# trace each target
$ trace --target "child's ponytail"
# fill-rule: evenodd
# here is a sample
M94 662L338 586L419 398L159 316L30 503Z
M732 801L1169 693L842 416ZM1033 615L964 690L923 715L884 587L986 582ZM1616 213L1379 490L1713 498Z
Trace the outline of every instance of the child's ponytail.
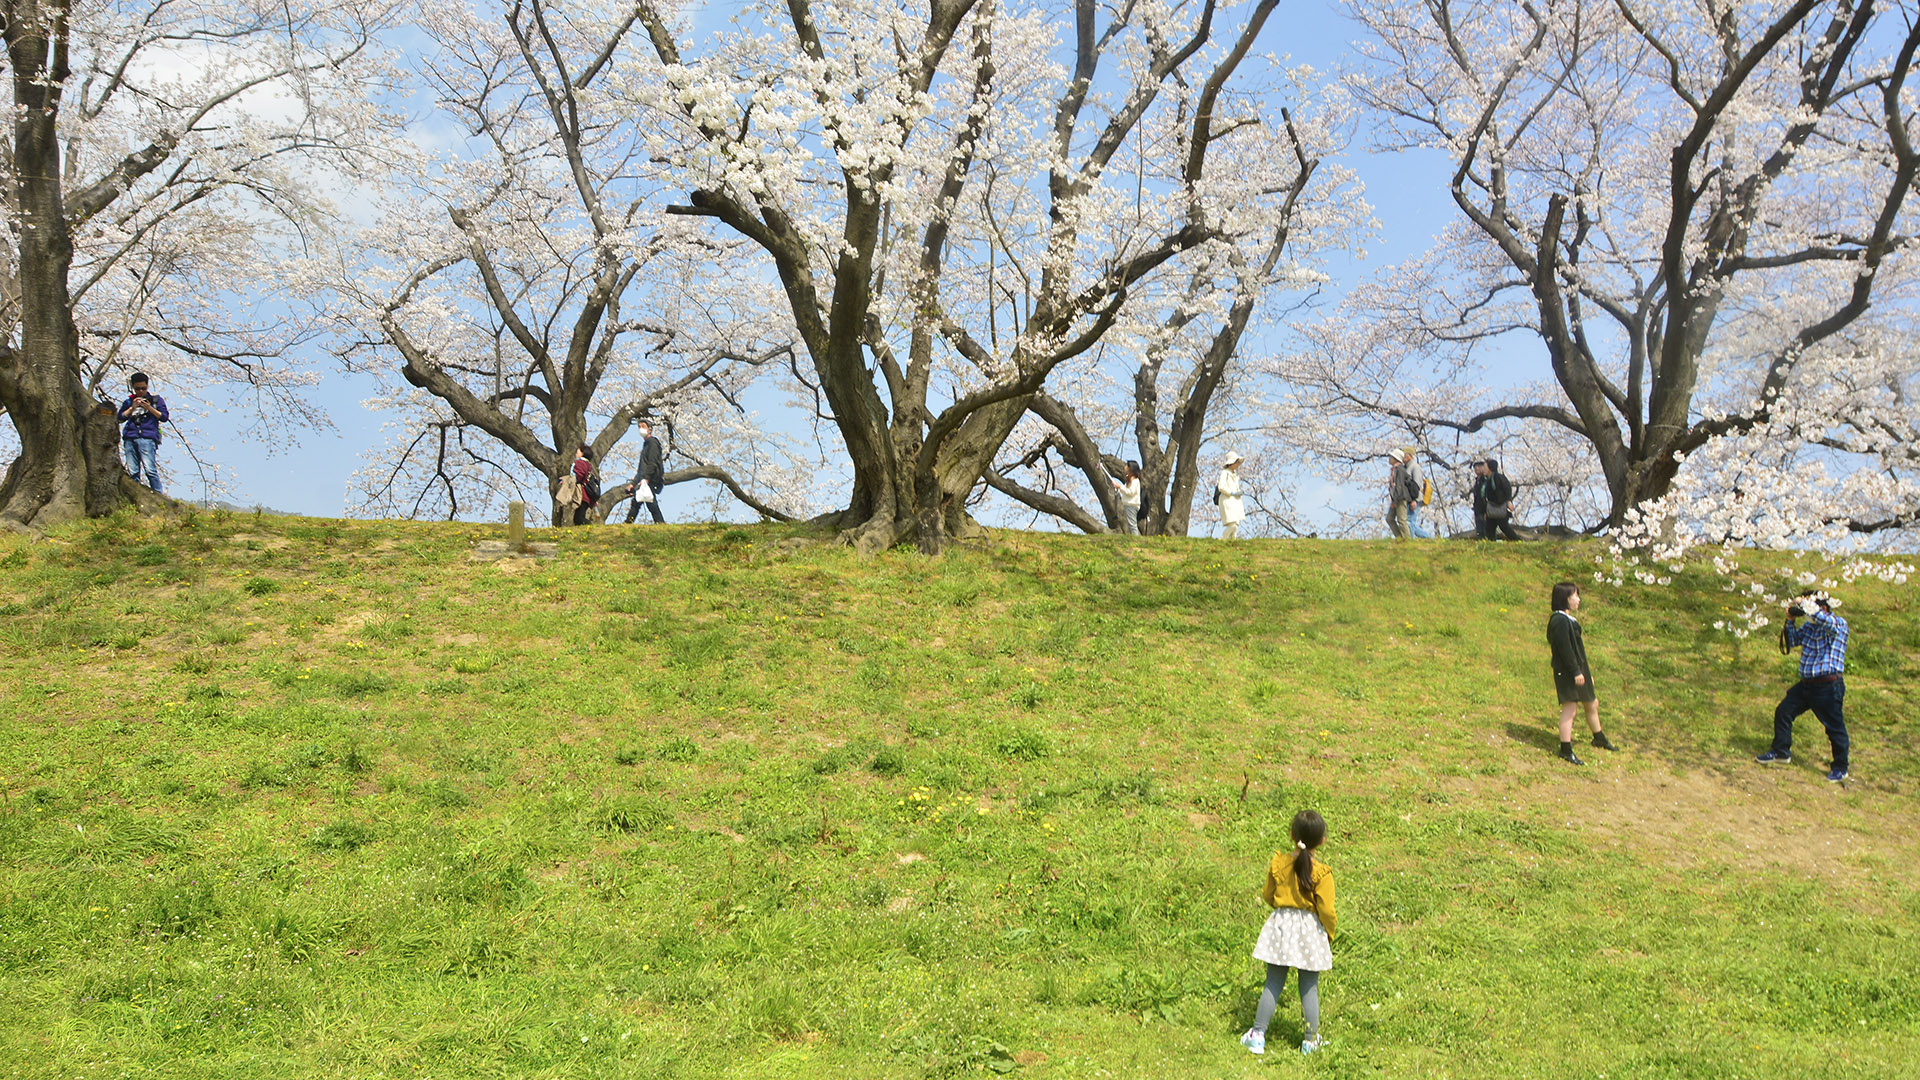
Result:
M1313 852L1324 840L1326 833L1326 822L1316 811L1303 810L1296 815L1291 824L1291 835L1295 845L1295 851L1292 859L1294 872L1299 889L1309 902L1317 906L1318 898L1313 879Z

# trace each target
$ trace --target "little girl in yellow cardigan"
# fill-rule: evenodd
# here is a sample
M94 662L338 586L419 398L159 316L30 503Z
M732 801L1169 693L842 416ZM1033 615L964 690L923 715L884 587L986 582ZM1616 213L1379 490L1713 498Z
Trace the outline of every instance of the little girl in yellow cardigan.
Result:
M1272 857L1261 897L1274 909L1263 926L1252 953L1267 965L1266 981L1253 1026L1240 1039L1253 1054L1265 1054L1265 1035L1290 968L1299 970L1299 991L1305 1030L1302 1053L1312 1053L1320 1048L1319 1027L1318 975L1332 967L1330 939L1336 933L1335 886L1331 869L1314 859L1314 853L1326 837L1326 822L1316 811L1302 810L1291 822L1292 851L1276 852Z

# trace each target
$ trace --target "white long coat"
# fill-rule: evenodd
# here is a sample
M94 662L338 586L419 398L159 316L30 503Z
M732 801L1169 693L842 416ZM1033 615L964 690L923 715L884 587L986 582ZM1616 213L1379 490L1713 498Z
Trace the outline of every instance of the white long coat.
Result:
M1222 468L1216 484L1220 492L1219 511L1222 524L1235 524L1245 519L1245 513L1238 474L1235 470Z

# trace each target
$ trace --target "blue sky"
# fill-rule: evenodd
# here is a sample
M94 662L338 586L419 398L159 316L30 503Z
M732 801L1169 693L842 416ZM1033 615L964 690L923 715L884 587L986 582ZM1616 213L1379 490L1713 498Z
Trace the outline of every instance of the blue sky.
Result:
M361 405L376 389L371 379L342 372L322 349L313 348L309 361L324 377L310 395L334 420L331 431L295 431L290 441L264 446L243 435L240 424L221 416L194 418L193 450L201 460L217 463L228 490L228 501L315 516L339 516L345 512L350 475L365 464L364 453L383 442L382 424L388 419ZM1454 211L1446 195L1446 162L1437 154L1372 155L1363 130L1344 163L1359 175L1379 222L1379 233L1368 245L1364 263L1343 259L1328 268L1341 286L1425 250ZM1284 0L1262 41L1262 49L1331 73L1343 62L1356 29L1329 0ZM193 463L177 444L162 451L173 478L172 493L185 498L204 497ZM669 489L662 504L670 520L684 520L696 492ZM1322 486L1303 485L1303 506L1362 496ZM700 22L703 28L723 25L723 12L712 7ZM1260 350L1264 343L1249 340L1246 350Z

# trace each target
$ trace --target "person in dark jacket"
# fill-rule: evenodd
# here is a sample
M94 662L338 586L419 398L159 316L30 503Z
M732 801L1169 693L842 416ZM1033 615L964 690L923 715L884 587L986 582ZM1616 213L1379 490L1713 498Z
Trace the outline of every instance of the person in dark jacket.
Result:
M1511 541L1521 540L1512 525L1512 509L1513 489L1511 483L1499 469L1497 460L1490 458L1476 464L1476 480L1473 490L1473 501L1476 521L1482 540L1498 540L1500 535Z
M1482 481L1487 474L1484 460L1475 460L1471 464L1473 478L1469 489L1475 537L1483 538L1485 530L1485 523L1484 519L1486 506L1485 492Z
M1417 509L1419 490L1417 482L1412 479L1409 455L1396 447L1387 451L1390 468L1388 481L1389 491L1389 507L1386 520L1393 538L1404 539L1411 537L1410 515Z
M1552 588L1551 611L1547 626L1547 637L1557 695L1561 708L1559 728L1561 758L1575 765L1583 764L1572 748L1572 725L1576 711L1584 711L1594 747L1608 750L1616 749L1603 732L1598 712L1597 697L1584 646L1582 630L1576 615L1581 603L1578 586L1571 582L1559 582Z
M146 486L158 494L162 491L157 464L157 450L162 438L161 425L171 419L164 398L150 392L150 380L146 374L136 371L129 378L130 393L116 414L122 425L122 438L125 467L138 482L144 473Z
M649 509L654 523L664 523L664 517L659 506L659 495L664 486L664 454L660 443L651 433L651 422L643 418L635 423L643 439L636 474L629 487L634 500L628 511L627 524L635 523L643 503Z

